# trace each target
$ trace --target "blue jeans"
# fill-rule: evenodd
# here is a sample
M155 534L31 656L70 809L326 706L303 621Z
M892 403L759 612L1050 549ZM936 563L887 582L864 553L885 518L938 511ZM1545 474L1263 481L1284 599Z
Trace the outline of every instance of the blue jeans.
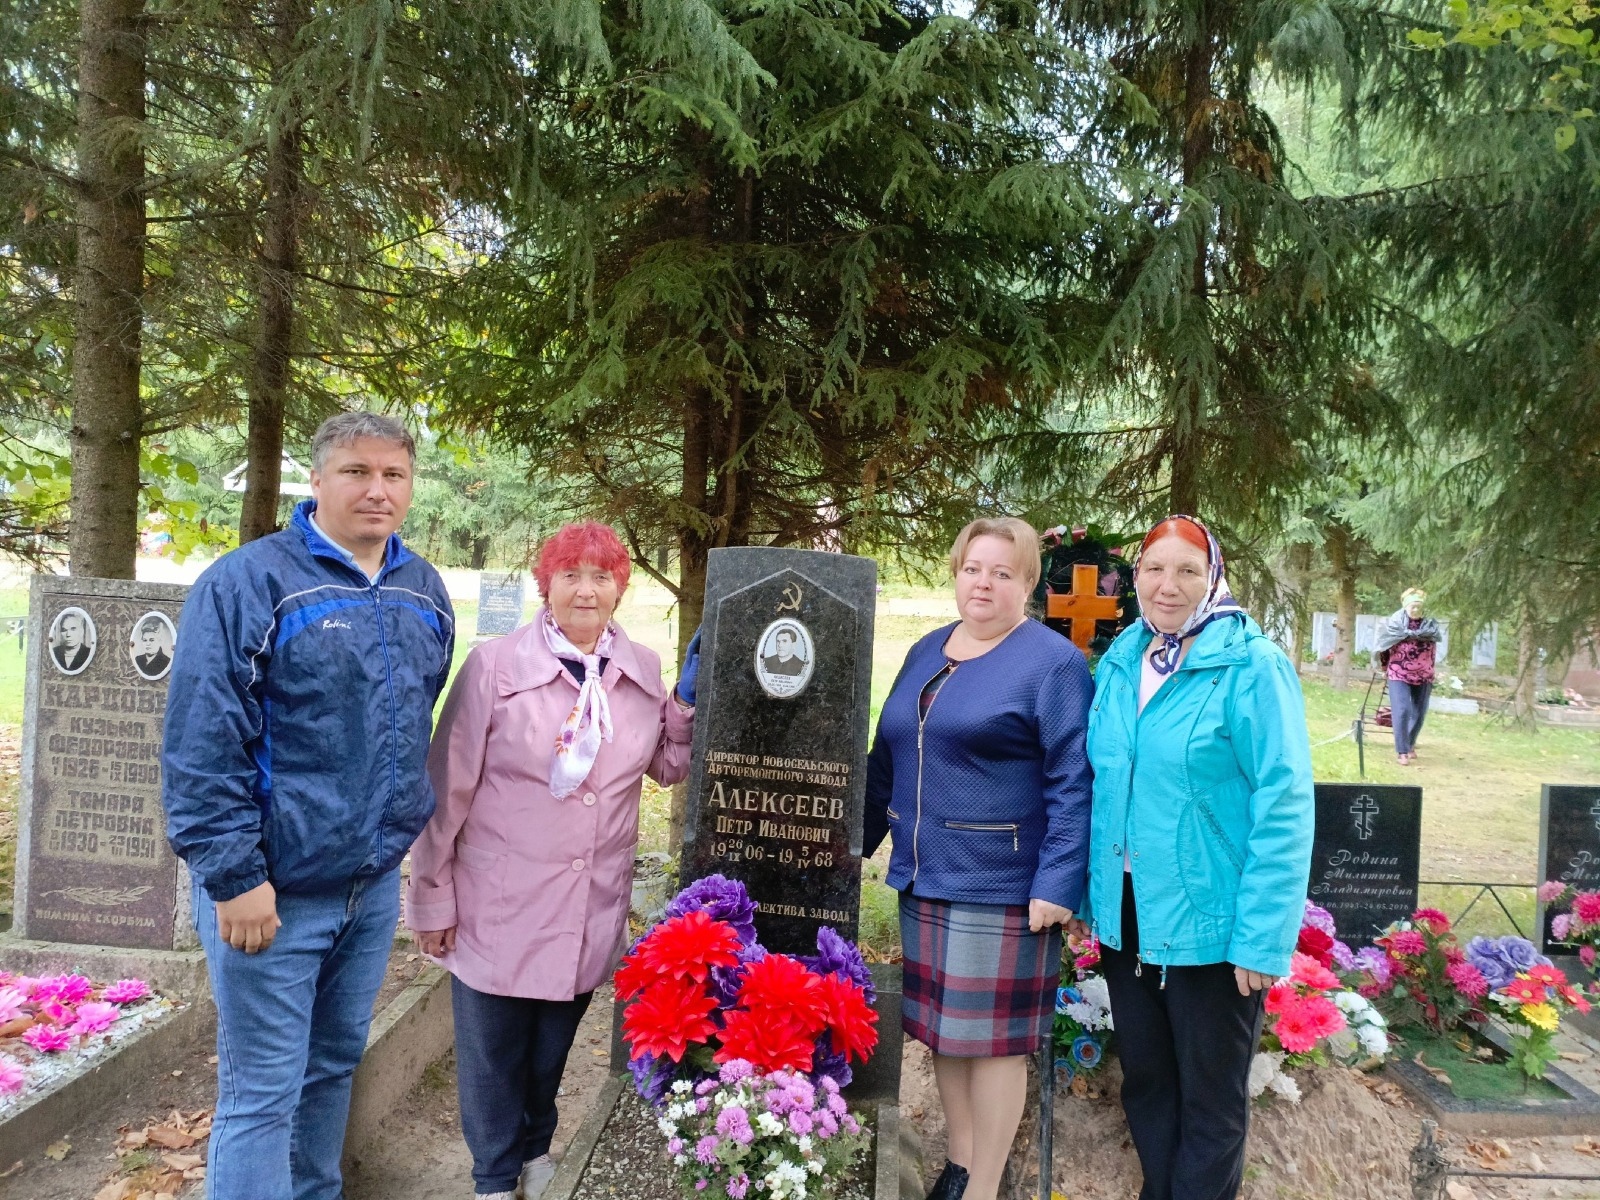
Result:
M1394 735L1397 754L1408 754L1412 752L1426 716L1431 695L1432 683L1415 685L1389 679L1388 686Z
M363 1054L375 1000L384 976L399 917L399 869L376 878L358 879L339 892L276 897L281 926L269 949L252 956L221 942L214 902L197 886L194 891L194 914L218 1014L218 1098L208 1152L207 1191L208 1200L341 1200L341 1159L354 1071Z
M536 1000L482 993L452 977L452 996L459 1097L463 1132L474 1160L473 1175L477 1195L515 1191L523 1164L548 1152L558 1121L556 1098L570 1047L593 994L584 993L569 1001Z

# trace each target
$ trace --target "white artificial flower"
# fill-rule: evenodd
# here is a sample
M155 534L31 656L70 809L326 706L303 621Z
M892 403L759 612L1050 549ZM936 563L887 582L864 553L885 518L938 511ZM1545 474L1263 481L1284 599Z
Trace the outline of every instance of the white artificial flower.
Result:
M1369 1002L1357 992L1349 990L1343 990L1336 993L1333 998L1337 1006L1348 1015L1360 1013L1371 1008Z
M809 1153L812 1147L812 1140L809 1135L800 1135L795 1142L798 1149L802 1154Z
M813 1175L820 1175L823 1170L823 1165L821 1161L817 1159L812 1159L807 1165L807 1171Z
M671 1138L677 1136L677 1127L675 1123L665 1117L658 1119L658 1128L662 1135L670 1139Z
M689 1161L688 1156L680 1153L673 1158L674 1165L681 1167L685 1166Z
M1328 1036L1328 1048L1336 1058L1343 1060L1350 1059L1357 1055L1360 1050L1357 1034L1348 1027Z
M1253 1098L1260 1096L1268 1087L1274 1078L1281 1074L1282 1054L1269 1052L1258 1052L1252 1060L1248 1078L1248 1093Z
M1357 1035L1363 1048L1369 1056L1384 1057L1389 1053L1390 1048L1386 1032L1383 1028L1371 1025L1363 1025L1357 1029Z
M1271 1082L1270 1086L1273 1091L1292 1103L1298 1103L1301 1098L1301 1092L1297 1082L1286 1074L1279 1073Z
M781 1133L783 1129L782 1123L770 1112L762 1112L756 1119L756 1124L759 1131L768 1136L775 1136Z
M689 1081L680 1079L674 1082L671 1086L671 1090L674 1094L681 1095L686 1094L692 1091L692 1086Z

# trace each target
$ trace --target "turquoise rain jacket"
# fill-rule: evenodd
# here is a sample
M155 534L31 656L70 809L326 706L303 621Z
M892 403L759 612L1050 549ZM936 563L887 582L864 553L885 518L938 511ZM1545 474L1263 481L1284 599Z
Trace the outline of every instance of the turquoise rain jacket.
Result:
M1131 861L1143 961L1164 967L1224 962L1272 975L1287 975L1301 924L1309 870L1314 819L1310 750L1299 681L1287 657L1248 616L1215 619L1197 635L1181 665L1139 713L1140 661L1153 636L1140 624L1123 631L1099 663L1087 736L1094 777L1087 914L1103 944L1120 950L1124 855Z

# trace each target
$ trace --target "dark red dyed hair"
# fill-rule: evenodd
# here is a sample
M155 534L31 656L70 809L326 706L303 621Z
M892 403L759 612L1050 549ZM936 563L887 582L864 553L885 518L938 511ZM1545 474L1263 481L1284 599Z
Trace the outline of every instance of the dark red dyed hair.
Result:
M548 598L550 583L555 573L587 563L612 573L619 585L619 592L626 589L631 569L630 556L617 534L610 526L593 520L567 524L544 542L540 549L534 569L537 585L542 598Z
M1184 516L1171 516L1157 523L1146 536L1140 547L1141 553L1155 542L1169 535L1176 535L1201 551L1209 562L1210 550L1207 535L1200 525L1192 519Z

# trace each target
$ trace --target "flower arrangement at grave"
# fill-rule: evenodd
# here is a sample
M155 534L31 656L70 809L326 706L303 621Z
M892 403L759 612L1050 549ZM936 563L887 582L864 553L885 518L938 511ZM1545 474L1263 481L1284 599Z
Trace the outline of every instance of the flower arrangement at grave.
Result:
M1107 982L1100 970L1100 945L1097 938L1091 935L1069 951L1070 962L1064 968L1056 1002L1053 1029L1054 1066L1059 1078L1065 1081L1075 1094L1084 1095L1089 1092L1089 1082L1104 1065L1110 1052L1114 1029Z
M1552 965L1536 965L1518 974L1489 995L1512 1034L1511 1064L1528 1079L1540 1079L1557 1056L1553 1043L1563 1013L1569 1009L1587 1013L1591 1005L1578 989L1568 982L1564 973Z
M1557 941L1577 946L1578 955L1584 966L1596 973L1597 952L1600 948L1600 891L1580 891L1564 881L1548 881L1539 886L1538 899L1543 905L1564 909L1553 916L1551 923L1551 933Z
M0 972L0 1098L14 1097L28 1090L42 1075L50 1073L51 1062L85 1048L106 1035L116 1036L118 1023L147 1009L147 1002L156 999L147 983L135 978L100 985L79 974L31 977Z
M845 1107L839 1092L876 1047L878 1017L870 974L857 947L830 927L819 930L815 955L771 954L755 939L755 905L742 884L714 874L685 887L669 904L662 919L632 947L615 973L616 997L629 1002L622 1024L636 1091L658 1109L669 1156L692 1194L735 1199L825 1196L866 1145L858 1121Z
M1288 1072L1332 1065L1367 1066L1381 1062L1390 1052L1387 1022L1369 998L1348 987L1333 968L1338 960L1354 962L1355 956L1337 936L1334 920L1327 911L1308 902L1289 975L1269 989L1264 1001L1265 1015L1261 1045L1252 1063L1248 1086L1252 1097L1275 1096L1295 1103L1301 1099L1300 1085Z
M1480 1026L1486 1019L1483 1003L1491 987L1482 970L1462 948L1447 916L1435 909L1421 907L1407 920L1393 923L1374 942L1384 956L1380 963L1371 955L1356 956L1361 994L1382 1000L1393 1025L1420 1024L1439 1035L1463 1027Z

